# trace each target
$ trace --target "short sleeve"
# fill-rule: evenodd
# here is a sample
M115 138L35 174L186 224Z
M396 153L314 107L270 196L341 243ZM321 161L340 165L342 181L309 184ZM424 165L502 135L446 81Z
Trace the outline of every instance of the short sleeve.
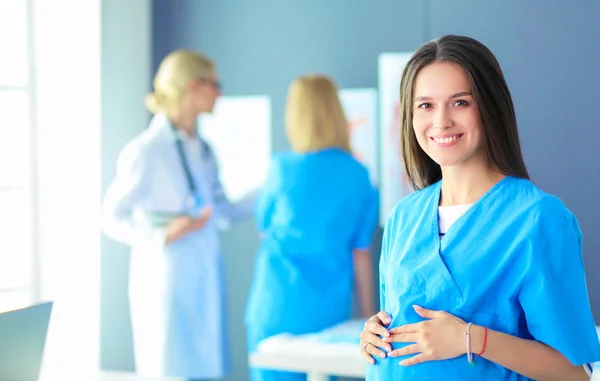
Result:
M271 217L274 207L275 200L279 190L279 185L281 182L280 160L276 157L274 157L271 162L266 179L265 183L262 189L261 189L255 205L255 217L257 228L260 232L264 231L270 224Z
M371 246L374 232L378 221L378 198L379 200L378 192L369 185L361 209L358 226L354 238L354 245L353 249L367 249Z
M528 330L535 339L553 348L562 354L574 365L582 365L600 361L600 346L589 302L582 256L582 239L580 229L574 216L569 213L561 216L540 236L532 244L534 260L530 261L528 272L519 295L519 300L524 311Z

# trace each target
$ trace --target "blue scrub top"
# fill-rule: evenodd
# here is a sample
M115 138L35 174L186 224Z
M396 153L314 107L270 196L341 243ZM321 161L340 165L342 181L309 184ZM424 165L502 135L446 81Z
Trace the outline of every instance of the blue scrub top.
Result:
M354 274L352 250L369 248L378 217L378 198L370 180L368 170L348 153L339 149L332 148L306 154L290 153L280 154L274 158L266 184L256 206L256 219L258 228L263 236L256 260L254 278L248 302L245 321L247 325L258 331L301 333L319 330L350 318Z
M600 361L600 347L589 303L582 257L582 237L576 218L559 199L543 192L528 180L507 177L486 193L450 227L443 239L439 239L437 219L441 182L406 197L395 208L385 227L380 265L381 307L393 316L390 328L424 320L412 309L414 304L433 310L443 310L475 324L526 339L535 339L556 349L576 366ZM376 358L376 364L368 367L368 380L516 380L527 378L475 355L476 367L470 367L465 355L455 359L429 362L409 367L398 366L399 361L410 356L384 359ZM409 344L394 343L393 349Z

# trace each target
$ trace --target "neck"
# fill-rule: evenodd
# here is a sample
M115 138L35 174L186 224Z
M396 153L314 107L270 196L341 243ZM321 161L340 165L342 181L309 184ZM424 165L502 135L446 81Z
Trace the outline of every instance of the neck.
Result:
M169 116L169 119L171 123L176 130L181 131L190 137L195 136L197 129L197 116L195 113L187 112L181 112L175 115Z
M486 161L478 165L469 165L469 168L465 168L466 164L450 167L442 167L442 179L441 189L440 206L447 206L465 204L471 204L475 202L488 191L497 183L506 176L491 168Z

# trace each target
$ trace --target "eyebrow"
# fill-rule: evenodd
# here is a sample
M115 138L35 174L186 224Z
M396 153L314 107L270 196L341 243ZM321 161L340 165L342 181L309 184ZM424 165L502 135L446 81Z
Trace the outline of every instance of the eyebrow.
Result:
M451 99L463 96L472 96L472 92L468 91L462 91L464 92L459 92L454 94L449 97L449 99ZM415 97L415 102L430 100L433 98L426 96Z

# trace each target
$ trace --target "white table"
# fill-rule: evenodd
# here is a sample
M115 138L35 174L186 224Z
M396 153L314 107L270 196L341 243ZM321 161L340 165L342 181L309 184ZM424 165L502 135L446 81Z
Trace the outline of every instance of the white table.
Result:
M366 364L360 353L358 338L364 324L364 320L352 320L344 323L318 334L297 336L285 335L280 335L269 338L260 343L257 352L249 355L249 364L253 367L277 370L298 372L307 374L307 381L327 381L329 376L336 376L360 378L364 378ZM356 340L351 339L356 335Z
M361 364L362 358L355 359L343 356L337 356L333 355L326 358L322 357L298 356L294 356L289 354L271 355L267 355L258 353L250 355L249 361L251 366L273 370L292 371L307 374L307 381L328 381L330 376L337 376L365 378L365 366Z

